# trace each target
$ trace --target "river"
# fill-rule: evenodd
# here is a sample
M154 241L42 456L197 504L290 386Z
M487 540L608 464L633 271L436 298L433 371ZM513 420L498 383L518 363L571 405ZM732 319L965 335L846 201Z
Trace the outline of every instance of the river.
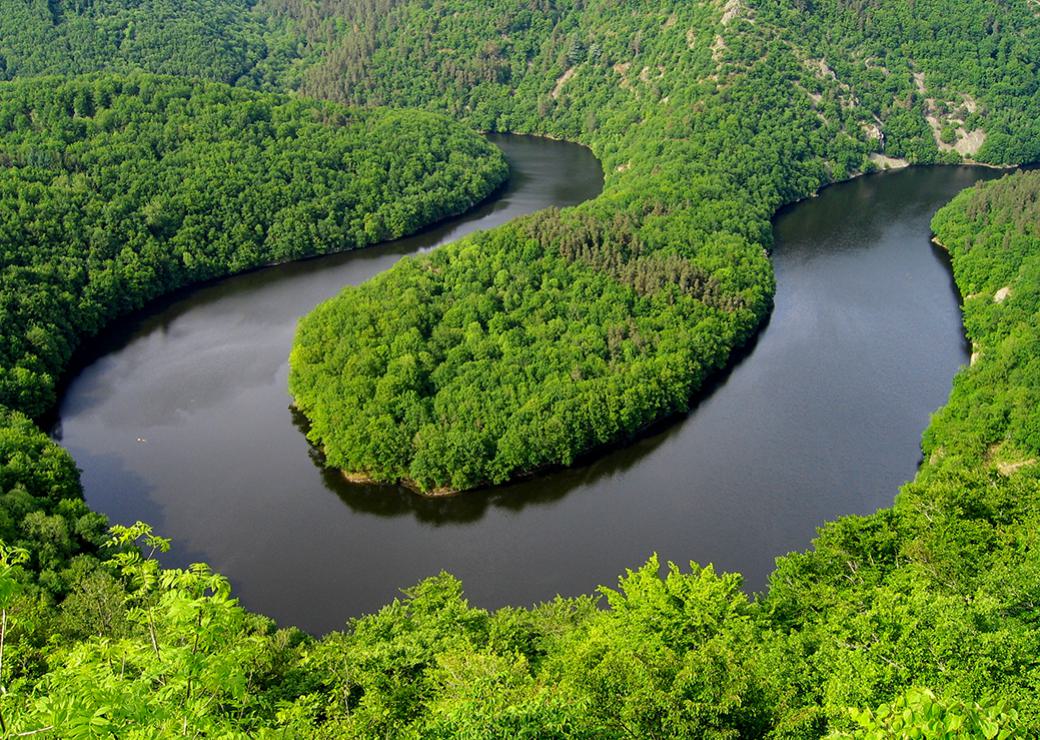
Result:
M56 434L80 465L88 504L120 524L144 519L175 542L167 564L205 561L229 577L245 606L316 633L343 626L347 618L373 611L422 578L446 570L460 577L472 603L483 606L522 605L614 584L625 568L638 566L652 553L684 564L692 560L745 574L748 589L761 589L777 555L808 547L817 525L846 513L866 513L891 504L900 484L913 476L919 461L919 439L932 411L945 401L954 372L968 359L957 296L945 254L929 243L929 217L953 194L994 171L965 167L919 168L858 178L782 211L775 220L776 306L768 324L729 372L714 381L691 413L655 435L581 466L505 487L433 501L396 488L347 484L334 472L320 469L288 405L287 359L296 320L320 301L387 268L402 255L421 251L550 205L567 206L595 196L603 185L599 164L586 149L530 137L495 136L514 168L509 186L472 213L411 238L356 252L270 268L183 292L112 326L83 353L60 402Z

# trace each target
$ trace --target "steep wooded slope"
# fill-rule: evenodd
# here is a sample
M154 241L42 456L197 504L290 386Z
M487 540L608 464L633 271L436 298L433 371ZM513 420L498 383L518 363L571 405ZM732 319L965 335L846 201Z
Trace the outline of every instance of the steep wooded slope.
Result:
M501 482L551 465L567 465L588 451L630 439L650 423L685 410L706 376L722 366L768 312L773 285L765 250L770 242L769 219L779 206L892 157L917 162L958 161L961 141L984 141L974 156L1000 162L1031 157L1036 147L1035 64L1025 55L1036 46L1037 20L1025 5L999 9L991 3L917 3L912 13L899 3L789 5L761 2L620 5L612 2L534 4L454 2L326 5L329 19L342 12L355 31L338 40L320 16L307 16L326 57L304 76L304 91L357 102L396 101L446 111L482 128L531 131L584 140L603 159L608 177L604 196L569 213L544 213L400 266L326 304L302 323L292 361L291 391L331 465L387 482L403 481L430 493ZM967 21L988 14L998 18L983 28ZM393 311L404 295L406 311Z

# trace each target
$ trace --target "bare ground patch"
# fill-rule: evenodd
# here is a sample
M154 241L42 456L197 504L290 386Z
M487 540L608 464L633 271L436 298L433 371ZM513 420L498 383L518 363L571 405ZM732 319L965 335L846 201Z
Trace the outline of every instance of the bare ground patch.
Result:
M870 161L874 162L877 167L882 170L901 169L909 166L909 161L903 158L898 158L878 153L871 153L869 156Z
M551 96L554 100L558 98L564 86L575 74L575 68L571 67L566 70L556 81L555 85L551 93Z

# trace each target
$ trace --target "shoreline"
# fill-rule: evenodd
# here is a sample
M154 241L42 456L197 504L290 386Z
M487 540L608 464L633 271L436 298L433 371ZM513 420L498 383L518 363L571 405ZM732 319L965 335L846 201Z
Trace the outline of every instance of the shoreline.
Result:
M472 488L456 489L447 486L435 488L428 491L423 490L415 480L407 477L400 478L393 482L387 482L378 480L368 473L349 471L341 468L337 471L348 483L360 485L395 486L401 486L420 496L431 499L451 497L482 487L478 486Z

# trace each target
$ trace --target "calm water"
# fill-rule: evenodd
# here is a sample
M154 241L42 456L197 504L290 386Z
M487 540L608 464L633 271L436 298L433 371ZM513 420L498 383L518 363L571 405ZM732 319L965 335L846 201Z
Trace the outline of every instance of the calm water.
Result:
M195 290L116 327L98 341L61 401L59 437L81 465L88 503L117 522L148 521L175 542L170 564L204 560L231 578L244 605L315 632L340 627L348 617L378 609L411 583L444 569L461 577L472 603L493 607L591 591L657 551L664 560L714 562L719 569L742 571L751 589L761 588L777 554L807 547L817 525L844 513L866 513L890 504L900 483L912 477L919 461L919 439L932 411L944 402L954 373L967 359L956 295L944 255L929 244L928 219L952 194L993 172L967 168L931 168L872 176L834 187L778 216L774 257L778 285L775 312L753 347L727 376L719 379L691 415L658 434L588 465L508 487L429 501L402 490L353 485L318 467L288 407L286 361L296 320L318 302L389 267L398 258L549 205L572 204L594 196L602 186L599 166L587 151L571 145L518 137L496 138L514 164L514 180L500 198L473 214L422 236L359 252L261 271Z

